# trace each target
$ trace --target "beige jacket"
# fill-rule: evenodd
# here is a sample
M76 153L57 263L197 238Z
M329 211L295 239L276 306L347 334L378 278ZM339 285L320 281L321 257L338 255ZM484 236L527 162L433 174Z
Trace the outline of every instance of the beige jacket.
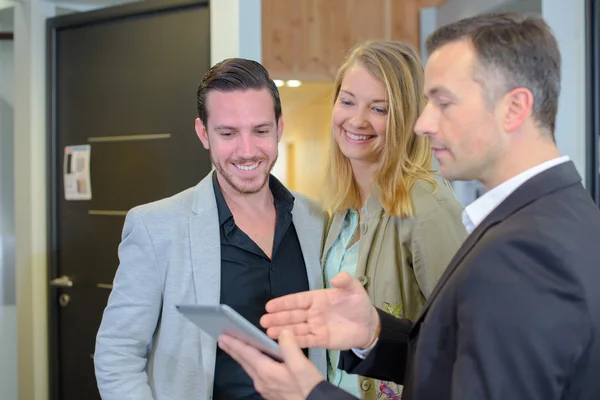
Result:
M388 216L382 208L378 190L372 192L366 204L366 218L360 222L360 242L356 278L365 286L373 305L398 317L416 320L424 304L447 265L467 235L461 219L462 207L448 184L440 183L435 193L431 184L424 180L417 180L411 191L414 214L412 218L401 218ZM337 213L332 216L322 255L322 266L329 250L340 233L346 213ZM368 378L359 377L359 383L363 400L388 399L385 395L378 396L382 382ZM401 386L388 382L382 383L397 393L401 393Z

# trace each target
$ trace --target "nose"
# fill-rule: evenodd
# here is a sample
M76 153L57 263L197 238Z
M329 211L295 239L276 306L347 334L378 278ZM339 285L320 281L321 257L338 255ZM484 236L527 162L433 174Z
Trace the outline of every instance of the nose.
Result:
M351 127L354 128L363 128L367 127L368 124L368 120L365 116L365 110L361 109L356 109L349 121Z
M253 134L248 133L243 133L239 135L238 146L238 154L242 157L252 157L254 154L255 147Z
M438 119L437 113L433 106L429 102L424 108L417 120L414 129L415 133L419 136L428 136L435 135L437 131Z

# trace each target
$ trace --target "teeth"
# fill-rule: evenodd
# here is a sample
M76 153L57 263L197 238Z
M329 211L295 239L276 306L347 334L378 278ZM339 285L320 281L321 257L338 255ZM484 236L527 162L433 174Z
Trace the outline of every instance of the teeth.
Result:
M250 171L256 169L259 164L257 161L256 163L251 165L245 166L247 165L233 164L239 169L245 171Z
M366 140L370 138L371 138L371 136L361 135L357 135L351 134L351 133L346 131L347 136L351 139L354 140Z

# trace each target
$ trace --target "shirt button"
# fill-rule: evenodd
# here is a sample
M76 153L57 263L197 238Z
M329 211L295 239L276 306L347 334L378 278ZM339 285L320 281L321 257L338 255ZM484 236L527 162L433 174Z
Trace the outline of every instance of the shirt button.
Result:
M368 225L365 223L361 223L361 234L364 235L366 234L368 229Z
M358 277L358 281L365 287L368 282L368 278L365 276L363 275Z
M361 389L364 391L369 391L371 387L371 381L366 379L361 382Z

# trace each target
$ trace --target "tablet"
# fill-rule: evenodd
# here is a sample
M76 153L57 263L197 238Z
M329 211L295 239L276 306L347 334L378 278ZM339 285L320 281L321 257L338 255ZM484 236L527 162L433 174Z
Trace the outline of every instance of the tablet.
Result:
M176 309L202 330L215 339L224 333L236 338L256 348L277 361L282 361L278 344L246 319L227 305L219 304L221 305L176 305Z

